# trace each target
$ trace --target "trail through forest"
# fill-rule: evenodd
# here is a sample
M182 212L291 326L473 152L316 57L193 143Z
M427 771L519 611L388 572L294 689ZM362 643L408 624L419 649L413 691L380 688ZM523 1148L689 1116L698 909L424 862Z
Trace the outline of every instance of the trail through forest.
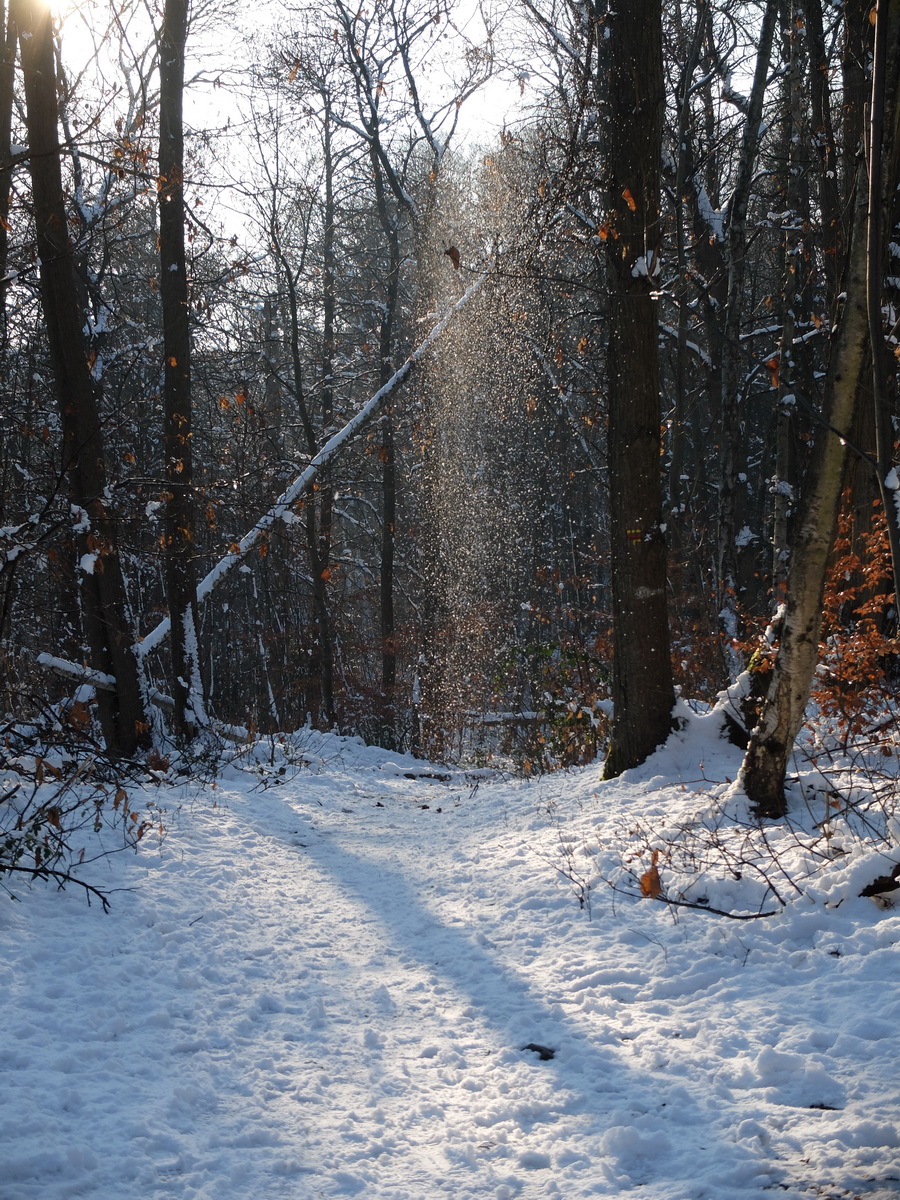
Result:
M228 768L215 787L171 790L170 832L160 847L109 859L104 886L116 889L108 916L76 894L37 889L0 908L0 992L4 1037L0 1056L1 1200L123 1200L170 1195L189 1200L271 1200L356 1195L386 1200L583 1197L634 1192L658 1199L897 1195L900 1151L897 1118L899 916L857 898L861 865L836 867L818 894L767 920L736 922L615 895L595 878L588 915L558 865L587 882L603 868L603 843L614 827L725 793L736 752L722 745L699 763L697 739L686 735L623 780L602 784L598 766L528 782L450 772L342 739L310 735L304 764L248 763ZM746 903L734 881L717 885L711 903Z

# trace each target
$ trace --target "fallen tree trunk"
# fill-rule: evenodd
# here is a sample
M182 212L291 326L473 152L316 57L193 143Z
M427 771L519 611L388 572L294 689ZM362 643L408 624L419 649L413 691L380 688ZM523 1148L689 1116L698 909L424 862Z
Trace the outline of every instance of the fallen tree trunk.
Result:
M303 493L309 490L323 468L334 459L353 437L369 425L386 402L447 327L452 319L480 288L488 275L485 271L435 325L426 337L384 385L376 392L362 409L328 441L273 505L230 551L210 570L197 586L197 601L202 602L231 570L261 541L272 526L287 513ZM165 618L133 648L139 657L144 657L166 637L170 630L170 618Z
M436 323L425 338L391 377L370 399L362 409L328 441L269 509L228 553L218 561L197 586L197 602L202 602L232 569L240 563L253 548L259 544L276 521L283 518L300 497L311 488L320 472L378 415L386 402L405 380L413 368L431 348L457 314L480 289L490 272L484 271ZM105 690L115 689L115 677L48 654L39 654L36 661L59 673ZM170 618L166 617L131 649L140 661L162 643L171 630ZM150 697L154 703L174 705L174 700L151 690Z
M57 674L104 693L115 691L115 677L105 673L46 653L37 655L37 662ZM244 743L252 740L252 733L244 727L212 721L208 727L226 740ZM175 699L156 688L148 688L146 698L152 705L173 713L175 709Z

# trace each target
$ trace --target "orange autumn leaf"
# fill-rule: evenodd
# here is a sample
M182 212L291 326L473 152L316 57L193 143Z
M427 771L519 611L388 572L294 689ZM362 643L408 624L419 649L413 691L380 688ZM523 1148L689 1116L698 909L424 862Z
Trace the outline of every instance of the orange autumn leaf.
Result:
M622 197L626 202L630 210L634 213L637 209L637 204L631 191L626 187L622 193Z
M75 700L68 710L67 717L69 723L73 728L84 731L90 724L90 714L88 706L86 702L81 700Z
M659 850L653 850L650 869L640 877L641 895L648 898L659 898L662 894L662 887L657 865L659 858Z

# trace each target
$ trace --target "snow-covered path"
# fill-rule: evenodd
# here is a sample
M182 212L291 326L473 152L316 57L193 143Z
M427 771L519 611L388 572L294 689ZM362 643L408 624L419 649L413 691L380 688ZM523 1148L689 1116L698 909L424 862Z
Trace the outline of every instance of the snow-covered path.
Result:
M236 776L185 801L161 850L111 861L110 884L135 889L115 894L113 913L87 912L79 895L38 891L0 909L0 1199L5 1200L125 1200L161 1196L220 1200L274 1200L356 1195L382 1200L579 1198L633 1191L660 1200L899 1194L900 1178L896 1067L900 1045L900 918L854 908L841 917L814 906L805 913L740 927L693 912L676 924L661 904L633 902L615 912L599 894L590 921L551 864L559 834L546 809L564 797L582 811L601 791L596 769L527 784L403 778L411 763L351 746L340 759L267 789ZM645 778L603 788L603 805L632 803L649 792ZM527 1043L555 1050L545 1062Z

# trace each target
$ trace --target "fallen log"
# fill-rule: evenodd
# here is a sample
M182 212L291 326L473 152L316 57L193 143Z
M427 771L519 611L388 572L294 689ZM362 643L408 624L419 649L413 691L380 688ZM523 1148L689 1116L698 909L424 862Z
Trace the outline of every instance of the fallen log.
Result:
M335 433L269 509L244 536L201 580L197 588L197 603L202 602L231 570L259 543L277 520L282 519L303 493L311 489L318 475L362 429L366 428L424 355L428 352L456 315L480 289L490 272L485 270L436 323L423 340L391 377L350 421ZM108 691L115 691L115 677L42 652L37 657L38 662L59 674ZM132 647L140 662L164 640L170 631L170 618L166 617ZM155 689L150 689L149 700L159 707L174 709L174 699ZM227 728L237 730L241 727L218 726L220 732ZM250 734L244 731L243 740L249 740Z

